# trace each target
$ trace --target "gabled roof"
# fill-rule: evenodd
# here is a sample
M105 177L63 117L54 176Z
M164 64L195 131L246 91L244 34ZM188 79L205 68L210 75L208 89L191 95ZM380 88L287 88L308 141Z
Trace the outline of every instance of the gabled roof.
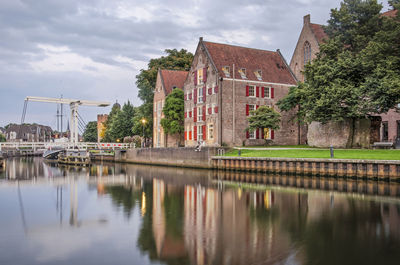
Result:
M219 73L220 77L226 78L226 77L222 70L222 67L229 66L230 76L233 77L233 63L235 66L235 79L239 79L257 81L285 84L296 84L296 81L283 57L278 51L276 52L250 48L204 41L200 41L203 43ZM262 80L258 80L254 72L261 69L262 73ZM239 72L241 68L246 68L246 78L242 78Z
M320 44L322 43L324 39L328 39L329 38L325 31L324 30L322 25L318 24L310 23L310 26L313 33L319 45Z
M184 83L187 77L188 73L188 71L170 70L160 70L161 78L165 91L166 95L170 94L175 87L183 89Z
M392 18L396 16L398 11L397 9L392 9L394 10L390 10L386 12L382 13L382 16L391 17L392 17Z

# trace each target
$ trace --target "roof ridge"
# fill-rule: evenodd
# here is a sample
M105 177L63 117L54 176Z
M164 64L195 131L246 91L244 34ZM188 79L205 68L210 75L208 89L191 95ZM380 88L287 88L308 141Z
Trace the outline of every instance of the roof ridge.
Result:
M160 68L161 71L168 71L183 72L189 72L187 70L183 70L169 69L162 69Z
M207 41L203 41L204 43L208 43L222 45L234 47L247 49L263 51L264 52L277 53L277 51L265 50L258 48L254 48L246 47L238 45L229 44L213 42Z

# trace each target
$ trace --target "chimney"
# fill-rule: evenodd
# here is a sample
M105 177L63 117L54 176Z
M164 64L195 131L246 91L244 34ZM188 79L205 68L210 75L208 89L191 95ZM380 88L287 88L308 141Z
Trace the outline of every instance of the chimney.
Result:
M304 16L303 19L303 25L309 25L310 23L310 14L308 14Z
M200 37L199 40L201 43L203 41L203 37Z

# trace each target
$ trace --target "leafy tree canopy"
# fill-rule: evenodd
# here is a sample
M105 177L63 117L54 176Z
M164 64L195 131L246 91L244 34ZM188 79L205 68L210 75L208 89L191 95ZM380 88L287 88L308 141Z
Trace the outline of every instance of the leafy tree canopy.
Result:
M132 130L133 135L138 135L142 136L143 134L143 128L144 126L144 135L147 139L152 137L153 130L152 132L153 116L151 115L147 115L148 113L152 113L153 109L153 103L145 103L140 106L136 108L136 113L133 119L133 125L131 130ZM145 122L143 126L142 120L144 118Z
M82 136L83 136L83 141L86 142L97 142L97 122L95 121L91 121L87 123L85 130Z
M332 9L331 16L325 29L330 38L324 43L320 45L320 52L311 64L306 65L304 74L306 81L289 90L288 96L278 102L279 109L287 111L300 105L299 118L308 122L317 121L324 123L331 121L340 121L348 118L353 119L364 118L372 113L383 113L394 107L400 100L400 26L399 19L380 16L381 5L374 0L346 0L341 3L340 9Z
M253 131L257 129L261 129L268 128L275 130L279 129L280 127L280 114L271 108L267 106L260 106L257 110L253 111L251 111L251 116L248 117L249 125L250 126L246 129L249 131Z
M164 118L161 119L161 124L166 134L177 134L181 135L184 131L184 94L183 90L179 88L175 88L166 98L164 108L163 107Z

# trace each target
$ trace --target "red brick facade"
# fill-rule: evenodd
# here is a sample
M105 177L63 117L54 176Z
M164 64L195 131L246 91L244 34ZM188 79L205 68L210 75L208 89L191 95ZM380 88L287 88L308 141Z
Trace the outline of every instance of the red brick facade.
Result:
M248 125L247 120L250 110L263 105L268 105L279 111L275 103L287 94L290 86L296 84L296 80L279 51L275 52L253 49L229 45L207 42L200 39L188 77L184 84L185 102L185 146L196 146L198 141L204 142L206 146L237 145L257 145L265 143L265 138L269 139L275 144L298 144L298 125L289 121L289 114L282 113L281 129L276 131L265 131L258 130L251 133L245 133Z

